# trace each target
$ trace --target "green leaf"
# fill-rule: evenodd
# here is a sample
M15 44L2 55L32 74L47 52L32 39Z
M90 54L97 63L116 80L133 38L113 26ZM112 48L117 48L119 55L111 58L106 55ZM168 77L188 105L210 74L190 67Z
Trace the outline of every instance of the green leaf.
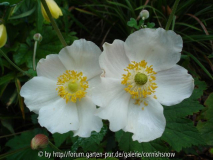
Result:
M33 124L38 124L38 115L37 114L33 114L32 116L31 114L31 119Z
M208 120L205 122L199 121L197 127L197 128L201 134L203 138L208 145L213 145L213 115L212 117L213 113L213 93L211 93L205 102L206 108L206 109L202 114L202 116L206 119L204 120Z
M26 17L30 15L35 11L36 7L35 5L31 10L25 12L15 16L10 17L10 19L17 19Z
M23 3L19 3L14 9L12 13L12 17L9 19L12 19L23 18L27 16L32 15L33 11L34 12L36 8L36 2L32 0L22 0L24 1L19 1Z
M13 56L14 62L18 65L22 65L20 64L26 63L30 65L31 62L32 64L32 58L33 52L29 47L28 45L24 44L20 44L19 48L16 53L13 54Z
M199 103L198 98L203 95L203 92L206 88L206 83L198 80L199 79L195 79L195 83L196 87L193 92L190 98L186 99L182 102L179 104L172 106L165 106L164 109L164 114L166 119L167 125L166 123L166 128L162 137L162 139L169 143L172 147L174 150L179 151L183 148L186 148L192 146L190 145L195 145L204 144L202 138L199 133L197 129L194 126L192 121L187 119L181 118L199 111L199 110L203 109L203 106Z
M193 145L201 145L205 144L197 129L194 126L192 121L187 119L177 118L173 119L169 118L166 118L167 124L166 123L166 128L162 136L162 139L169 143L172 147L175 150L179 152L183 148L191 147Z
M11 139L6 143L6 146L10 147L12 149L9 151L14 151L18 150L22 148L27 148L25 149L20 151L12 155L7 158L9 160L14 160L14 159L18 160L29 159L29 156L31 160L38 160L49 159L42 156L44 157L39 157L38 154L39 151L37 150L33 150L30 148L30 144L32 139L36 134L32 131L26 131L28 132L23 132L22 134ZM49 146L43 150L42 151L52 152L53 150ZM50 159L53 159L52 156Z
M33 77L36 76L37 76L37 72L33 69L29 69L29 70L25 72Z
M73 136L73 133L72 132L68 132L63 134L57 133L53 134L53 136L56 147L59 147L64 141L65 143L65 141L68 137Z
M13 79L15 78L15 73L13 72L9 73L8 74L1 77L0 78L0 85L7 83Z
M11 4L8 2L2 2L1 4L0 2L0 7L2 5L9 6Z
M9 0L5 1L1 3L0 2L0 6L3 5L7 6L16 4L22 1L23 0Z
M74 152L76 152L79 147L82 147L84 151L84 152L91 151L95 151L100 150L100 146L99 146L101 142L103 139L103 138L107 132L107 126L103 126L100 132L98 133L93 131L90 137L88 138L83 138L79 137L73 138L73 142L74 142L73 146L71 147L71 151Z
M161 139L157 139L153 141L149 142L138 143L137 141L133 141L132 138L133 133L125 132L121 130L117 132L116 132L115 136L118 143L119 149L125 151L125 152L129 152L132 151L141 153L144 152L153 152L153 153L157 151L166 152L168 151L168 149L164 142Z
M202 81L200 81L197 79L195 79L195 88L193 92L191 97L190 98L194 99L192 100L197 100L198 99L203 95L203 91L207 89L207 87L206 82Z
M127 25L131 27L134 27L135 29L139 29L138 25L137 27L137 23L136 19L132 18L129 19L131 20L127 22Z
M10 120L1 120L2 125L8 129L11 133L14 133L14 130Z
M34 135L41 134L43 134L47 136L49 135L48 130L47 132L46 128L35 128L33 131Z
M147 28L154 28L155 24L156 23L151 22L150 24L148 21L147 26Z

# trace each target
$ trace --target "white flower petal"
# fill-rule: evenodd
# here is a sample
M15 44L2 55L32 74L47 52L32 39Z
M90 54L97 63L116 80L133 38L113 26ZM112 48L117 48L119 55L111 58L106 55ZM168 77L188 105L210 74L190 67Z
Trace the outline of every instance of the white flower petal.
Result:
M130 60L130 61L134 61L138 62L143 60L147 61L149 66L153 65L154 72L155 71L159 71L171 68L172 67L180 60L180 53L182 49L183 45L183 42L181 37L174 32L172 31L165 31L165 30L161 28L155 29L157 30L153 29L146 28L135 32L128 37L124 45L126 53Z
M57 132L62 134L67 132L71 130L76 130L79 128L78 113L76 106L76 103L68 102L67 104L66 101L64 99L60 98L52 103L46 104L47 105L39 110L39 115L38 120L41 126L46 127L51 133L55 133Z
M110 127L110 130L115 132L125 127L127 122L127 114L130 97L130 95L123 90L123 91L117 93L111 100L108 105L102 108L98 109L98 111L96 115L103 119L105 119L109 120L110 124L109 129Z
M56 100L59 98L58 94L56 90L56 81L43 77L34 77L34 78L30 80L23 85L21 89L20 94L24 99L24 101L27 107L32 111L36 113L38 113L39 109Z
M133 137L132 137L134 141L136 140L141 143L142 142L147 142L155 139L161 136L163 133L165 129L166 122L165 118L163 114L163 108L159 102L154 99L150 97L147 97L146 100L148 104L148 106L144 106L143 102L142 104L141 102L140 106L134 104L135 100L132 99L129 104L128 113L127 126L122 130L126 131L131 132L133 133ZM142 110L142 107L144 107L144 110Z
M87 76L87 80L91 79L92 78L97 75L102 73L102 71L100 68L98 61L99 61L99 57L101 53L101 51L93 42L87 41L83 39L79 39L81 40L76 40L72 45L64 48L60 51L59 56L60 59L65 66L67 70L74 70L80 72L80 71L83 72L84 75Z
M121 79L123 73L124 75L125 71L123 70L127 67L130 62L127 56L126 55L124 48L124 42L120 40L114 40L114 41L112 44L106 43L105 42L103 46L104 50L99 59L100 66L104 71L104 76L110 78L116 78Z
M54 80L57 81L57 78L65 72L66 70L65 66L64 66L59 58L60 57L56 54L51 54L46 57L46 59L42 59L38 62L37 67L37 75L40 76L46 77Z
M100 75L98 75L94 77L88 81L89 88L87 88L86 92L87 90L87 95L88 97L92 97L93 90L94 90L97 85L101 83L101 80Z
M94 131L99 132L101 129L103 125L102 121L103 120L93 114L96 112L96 105L87 97L83 97L80 102L78 100L77 105L79 121L79 129L75 131L74 132L74 136L79 135L77 136L84 137L88 137L90 136L92 131Z
M171 68L171 69L158 72L156 76L156 83L158 86L157 90L156 88L156 93L157 99L161 104L169 106L172 105L174 105L189 97L192 93L194 88L194 80L191 75L188 74L186 69L178 65L175 66Z
M101 107L104 107L108 105L112 99L114 99L120 92L124 91L125 86L121 84L121 81L117 79L109 78L101 78L101 83L96 85L92 92L92 99L95 104Z

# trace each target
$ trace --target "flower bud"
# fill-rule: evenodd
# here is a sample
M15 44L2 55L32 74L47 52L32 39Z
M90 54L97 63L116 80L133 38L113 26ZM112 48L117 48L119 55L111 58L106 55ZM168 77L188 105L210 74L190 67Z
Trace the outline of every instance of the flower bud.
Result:
M140 17L144 20L149 18L149 12L146 10L142 10L140 13Z
M54 0L46 0L46 2L50 11L51 14L54 19L58 19L58 17L63 15L61 10ZM41 6L42 14L45 20L49 22L50 22L50 20L43 6L43 4L41 4Z
M4 46L7 40L7 35L6 28L3 23L2 25L1 23L0 28L0 48Z
M33 37L34 40L39 42L43 41L41 40L43 39L41 34L40 33L36 33Z
M49 140L47 136L43 134L37 134L31 141L31 147L33 150L46 148L49 142Z

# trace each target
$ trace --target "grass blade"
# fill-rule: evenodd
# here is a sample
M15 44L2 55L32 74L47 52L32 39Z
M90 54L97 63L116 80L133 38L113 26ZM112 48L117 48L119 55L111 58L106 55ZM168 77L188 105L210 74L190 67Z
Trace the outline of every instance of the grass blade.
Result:
M175 13L180 0L176 0L173 6L172 11L169 17L169 19L166 25L165 29L168 30L169 30L171 24L174 16L175 16Z

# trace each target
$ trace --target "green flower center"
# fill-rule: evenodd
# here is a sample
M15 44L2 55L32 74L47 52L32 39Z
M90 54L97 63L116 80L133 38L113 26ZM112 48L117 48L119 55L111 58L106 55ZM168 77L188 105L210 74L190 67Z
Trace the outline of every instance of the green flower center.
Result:
M134 80L136 83L136 84L141 85L147 84L145 83L149 80L148 79L147 75L146 75L142 73L139 72L135 75Z
M78 91L79 85L76 81L74 82L69 82L68 84L68 88L71 92L75 92Z

